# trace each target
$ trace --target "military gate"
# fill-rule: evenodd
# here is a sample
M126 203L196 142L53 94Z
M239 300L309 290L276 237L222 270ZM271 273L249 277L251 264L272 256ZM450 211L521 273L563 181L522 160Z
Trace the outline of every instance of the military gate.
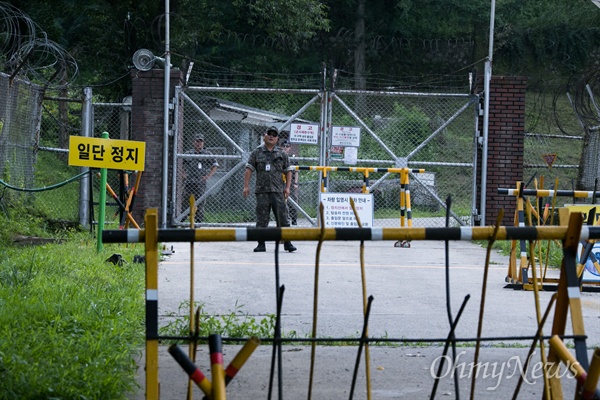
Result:
M245 164L250 152L262 143L262 136L267 127L275 125L281 132L281 141L290 139L289 132L300 127L317 130L316 143L292 143L291 159L294 164L305 166L343 166L424 169L425 173L410 173L410 186L413 226L445 226L445 198L452 195L452 225L472 225L477 216L476 190L479 96L464 94L338 90L225 88L219 87L187 87L176 89L174 113L174 136L171 173L173 183L170 198L170 224L174 226L189 226L190 207L183 190L185 181L184 160L190 160L207 169L207 162L215 157L219 164L218 170L208 181L206 192L195 201L204 202L205 218L198 226L246 226L254 224L254 197L243 198L242 192ZM369 191L374 196L375 226L390 227L400 226L400 180L398 174L379 172L368 175ZM298 225L316 226L322 177L319 171L299 171L299 190L290 203L298 210ZM327 175L327 192L360 193L365 177L357 172L336 172ZM352 146L341 146L335 135L345 129L360 133ZM192 149L193 139L199 132L205 137L205 148L213 155L194 155Z

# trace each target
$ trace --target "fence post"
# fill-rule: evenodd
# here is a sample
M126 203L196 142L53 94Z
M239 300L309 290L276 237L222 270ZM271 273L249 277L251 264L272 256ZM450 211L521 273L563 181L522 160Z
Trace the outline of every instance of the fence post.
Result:
M79 222L82 227L91 227L90 210L90 178L89 174L85 174L80 180L79 216ZM84 95L82 111L82 137L92 137L92 90L89 86L84 89ZM80 172L89 172L89 167L82 167Z
M103 250L102 236L105 220L106 198L107 171L106 168L100 168L100 178L99 201L99 210L97 234L97 251L99 252ZM102 139L108 139L109 137L108 132L102 132Z

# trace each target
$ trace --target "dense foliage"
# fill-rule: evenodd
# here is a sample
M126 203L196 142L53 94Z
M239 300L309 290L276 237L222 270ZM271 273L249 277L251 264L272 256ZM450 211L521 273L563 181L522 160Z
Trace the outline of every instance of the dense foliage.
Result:
M319 73L322 62L346 75L356 83L366 76L370 86L409 84L418 81L430 81L439 76L437 84L449 84L449 75L484 69L482 61L487 57L490 22L490 2L482 0L467 2L455 0L288 0L224 1L210 0L170 0L170 47L173 66L185 69L193 60L195 70L209 72L209 83L227 76L257 76L272 81L271 73L283 74L288 80L302 79L303 74ZM121 2L94 0L84 2L57 0L18 0L11 3L26 13L47 33L48 37L63 46L79 63L80 75L76 82L82 85L98 84L97 93L101 91L112 100L121 98L129 93L129 79L125 79L131 66L131 57L138 48L147 48L160 56L165 50L165 2ZM495 23L494 69L496 74L521 74L546 78L550 75L566 76L582 71L589 64L599 38L600 11L588 0L551 0L542 2L500 0L496 2Z

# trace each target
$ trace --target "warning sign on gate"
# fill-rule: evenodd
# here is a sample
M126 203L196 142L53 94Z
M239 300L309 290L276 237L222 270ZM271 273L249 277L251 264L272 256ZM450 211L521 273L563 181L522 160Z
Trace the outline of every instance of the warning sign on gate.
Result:
M319 130L319 124L290 124L290 130L289 137L291 143L318 144Z
M341 146L360 147L360 127L338 126L332 126L332 146Z

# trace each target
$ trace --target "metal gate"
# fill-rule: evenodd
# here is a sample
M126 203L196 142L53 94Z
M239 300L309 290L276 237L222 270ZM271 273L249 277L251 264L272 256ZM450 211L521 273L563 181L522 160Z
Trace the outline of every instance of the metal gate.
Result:
M478 96L457 94L355 91L340 90L219 88L215 87L176 88L174 119L174 134L171 176L173 182L170 203L171 226L190 226L189 190L185 189L190 164L199 171L209 169L216 161L219 165L216 173L209 178L205 188L195 192L197 207L204 210L202 221L197 221L196 226L250 226L255 222L255 196L244 198L242 193L245 164L250 152L261 144L265 128L274 125L282 131L280 142L286 140L291 124L311 124L319 127L318 144L292 143L290 157L293 163L303 166L347 166L424 169L424 173L410 174L412 226L445 226L445 196L452 195L452 225L472 225L475 217L478 101ZM400 180L397 173L373 173L369 175L370 189L374 197L374 226L400 227ZM299 188L289 203L297 212L297 225L316 226L322 179L320 172L301 170L299 174ZM328 192L360 192L364 182L362 173L336 171L328 175ZM332 127L351 127L360 129L360 145L356 150L356 159L344 155L345 148L332 145ZM199 133L204 136L204 147L210 154L196 154L192 144Z

